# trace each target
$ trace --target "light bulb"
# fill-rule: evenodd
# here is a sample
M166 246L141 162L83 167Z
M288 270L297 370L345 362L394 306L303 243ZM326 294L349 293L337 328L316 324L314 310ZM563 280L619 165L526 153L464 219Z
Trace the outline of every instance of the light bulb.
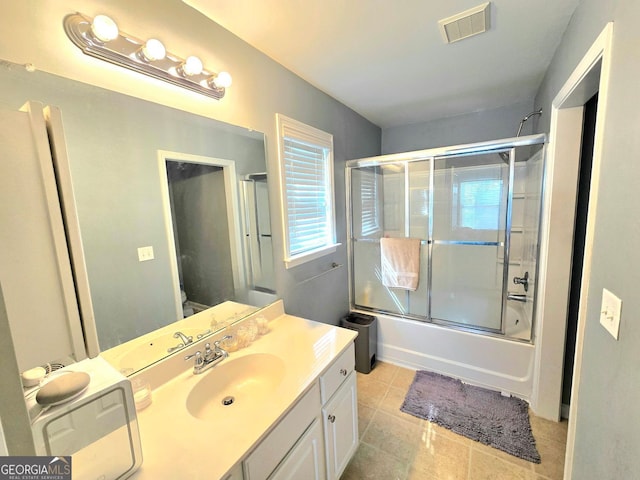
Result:
M225 71L221 71L223 72L218 73L216 77L212 80L218 88L226 88L230 87L232 83L232 79L231 75L227 72Z
M97 15L93 20L91 27L91 31L98 40L105 43L113 40L117 38L119 34L119 31L116 23L109 17L105 15Z
M183 73L187 76L199 75L201 72L202 74L203 66L202 62L197 56L188 56L181 68Z
M164 59L166 55L166 50L163 44L158 39L151 39L147 40L141 50L142 56L148 61L155 61Z

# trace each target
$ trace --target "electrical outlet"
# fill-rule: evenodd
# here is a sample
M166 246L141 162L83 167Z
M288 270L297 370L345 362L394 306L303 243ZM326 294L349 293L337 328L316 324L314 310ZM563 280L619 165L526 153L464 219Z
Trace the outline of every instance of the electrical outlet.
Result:
M600 319L601 325L618 341L622 302L623 301L607 289L603 289L602 301Z
M155 259L154 258L154 253L153 248L152 246L149 246L145 247L139 247L138 250L138 257L140 262L146 261Z

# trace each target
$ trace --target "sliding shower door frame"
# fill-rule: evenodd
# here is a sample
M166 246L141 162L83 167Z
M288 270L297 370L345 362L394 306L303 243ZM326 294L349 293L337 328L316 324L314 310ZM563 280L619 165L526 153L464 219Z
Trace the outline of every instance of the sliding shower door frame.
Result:
M515 137L507 139L431 149L351 160L347 161L345 175L346 187L347 249L349 272L349 301L351 310L360 310L390 315L483 335L505 337L506 315L509 279L509 256L510 258L515 162L515 147L544 144L546 140L546 135L540 134L521 137ZM504 241L500 242L483 242L447 241L448 244L469 244L503 246L503 272L500 328L496 329L462 324L458 322L432 318L432 265L434 241L433 236L434 225L433 221L434 197L435 159L495 153L509 152L508 186L506 204ZM353 237L354 228L352 214L352 170L356 168L373 167L394 164L404 164L405 209L405 219L404 232L407 237L410 233L410 225L409 164L429 160L428 226L428 238L421 243L426 244L428 253L427 290L427 310L425 316L408 313L402 314L391 311L359 305L355 303L354 260L354 243L362 240Z
M468 156L475 156L487 154L499 154L508 152L509 156L507 179L507 191L504 218L504 237L502 241L434 240L433 223L433 209L430 210L429 241L429 269L428 274L430 287L432 286L432 254L434 245L462 245L466 246L503 248L503 266L500 305L500 328L470 324L434 317L431 311L432 301L431 294L433 289L429 288L429 301L428 306L429 313L427 321L431 323L451 327L462 330L475 332L480 331L490 334L505 335L507 296L509 269L510 240L512 221L512 209L515 165L515 147L505 149L493 149L452 154L444 156L440 155L433 158L430 189L431 205L433 205L433 197L435 189L435 161Z

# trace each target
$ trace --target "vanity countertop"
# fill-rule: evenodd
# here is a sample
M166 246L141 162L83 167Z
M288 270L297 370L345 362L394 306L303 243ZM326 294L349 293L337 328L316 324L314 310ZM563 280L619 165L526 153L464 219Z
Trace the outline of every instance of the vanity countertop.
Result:
M243 459L266 435L329 366L335 358L348 348L357 335L353 331L316 322L285 314L281 314L269 322L270 332L254 341L250 346L231 353L220 365L243 356L259 353L276 355L284 361L285 366L283 378L274 391L256 413L239 416L235 406L229 407L229 417L219 421L198 419L190 414L187 408L187 398L194 386L219 366L199 375L192 374L191 362L184 362L188 369L166 383L154 388L152 405L137 413L143 453L143 465L129 478L140 479L152 479L167 478L212 479L221 478ZM142 371L136 378L145 378Z

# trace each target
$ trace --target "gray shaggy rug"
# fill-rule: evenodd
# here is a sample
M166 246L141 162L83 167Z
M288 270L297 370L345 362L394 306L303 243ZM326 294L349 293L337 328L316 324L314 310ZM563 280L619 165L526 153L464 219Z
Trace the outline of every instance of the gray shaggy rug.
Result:
M534 463L540 463L540 456L536 448L528 416L528 404L523 400L512 397L505 397L499 392L465 384L458 380L432 372L418 371L401 407L403 412L431 421L454 432Z

